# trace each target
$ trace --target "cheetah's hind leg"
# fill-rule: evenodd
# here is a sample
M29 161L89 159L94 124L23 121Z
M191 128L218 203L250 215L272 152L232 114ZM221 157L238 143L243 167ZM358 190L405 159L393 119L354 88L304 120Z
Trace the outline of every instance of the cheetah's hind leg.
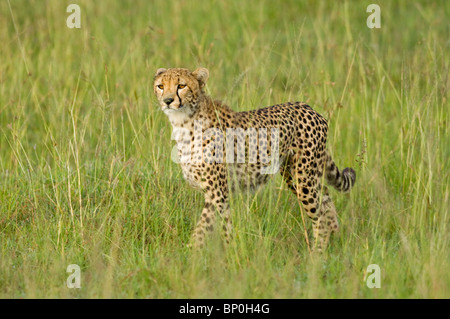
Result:
M339 228L336 209L329 195L326 187L321 187L318 174L307 174L308 169L300 164L300 155L295 155L287 161L281 171L284 179L291 190L296 196L300 204L303 208L307 216L312 220L313 228L314 242L312 250L323 251L327 246L331 232L337 232Z
M322 251L327 247L331 233L335 233L339 231L339 226L337 216L337 212L334 204L328 192L328 190L325 185L322 190L322 198L320 204L317 222L314 225L314 236L316 240L316 247L318 251Z

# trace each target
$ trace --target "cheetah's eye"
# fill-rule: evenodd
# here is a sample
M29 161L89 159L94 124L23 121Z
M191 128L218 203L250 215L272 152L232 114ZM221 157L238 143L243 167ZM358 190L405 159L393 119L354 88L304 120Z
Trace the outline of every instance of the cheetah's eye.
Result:
M179 84L178 87L180 89L182 89L186 87L186 85L184 84Z
M164 89L164 85L161 84L157 86L159 89L163 90Z

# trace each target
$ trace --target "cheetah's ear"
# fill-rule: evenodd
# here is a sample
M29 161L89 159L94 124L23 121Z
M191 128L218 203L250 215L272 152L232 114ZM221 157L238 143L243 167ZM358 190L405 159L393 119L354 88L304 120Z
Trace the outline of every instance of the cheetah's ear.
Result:
M167 71L168 70L164 68L160 68L156 71L155 76L156 77L161 74Z
M201 88L205 85L207 80L208 80L209 74L209 73L208 69L204 68L199 68L192 72L192 76L193 74L199 82Z

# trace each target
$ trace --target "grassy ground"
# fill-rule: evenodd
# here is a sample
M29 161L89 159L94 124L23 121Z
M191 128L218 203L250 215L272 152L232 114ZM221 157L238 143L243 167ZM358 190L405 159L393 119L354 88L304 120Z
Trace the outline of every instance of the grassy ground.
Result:
M0 298L108 298L449 298L449 102L449 27L450 5L448 1L377 1L381 9L381 29L369 29L366 25L368 2L262 1L75 1L81 6L81 29L66 28L66 1L0 1L0 235ZM192 191L183 180L179 166L171 161L171 128L165 115L159 111L152 93L152 77L158 67L206 67L211 71L207 92L240 111L287 101L306 101L330 121L329 147L339 167L352 166L357 172L357 185L349 196L332 192L339 213L341 230L324 256L309 256L299 206L278 176L255 194L232 194L235 240L226 251L214 237L209 248L197 256L185 247L203 205L202 194ZM81 289L68 289L66 284L68 264L81 266ZM365 280L369 264L379 264L381 271L381 288L368 288Z

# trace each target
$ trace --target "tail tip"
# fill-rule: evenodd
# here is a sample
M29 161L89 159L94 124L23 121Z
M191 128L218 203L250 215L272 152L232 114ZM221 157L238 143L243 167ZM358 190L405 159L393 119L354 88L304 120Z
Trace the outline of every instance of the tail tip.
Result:
M350 177L351 183L351 187L353 186L356 180L356 173L353 168L346 167L342 172L343 175Z

